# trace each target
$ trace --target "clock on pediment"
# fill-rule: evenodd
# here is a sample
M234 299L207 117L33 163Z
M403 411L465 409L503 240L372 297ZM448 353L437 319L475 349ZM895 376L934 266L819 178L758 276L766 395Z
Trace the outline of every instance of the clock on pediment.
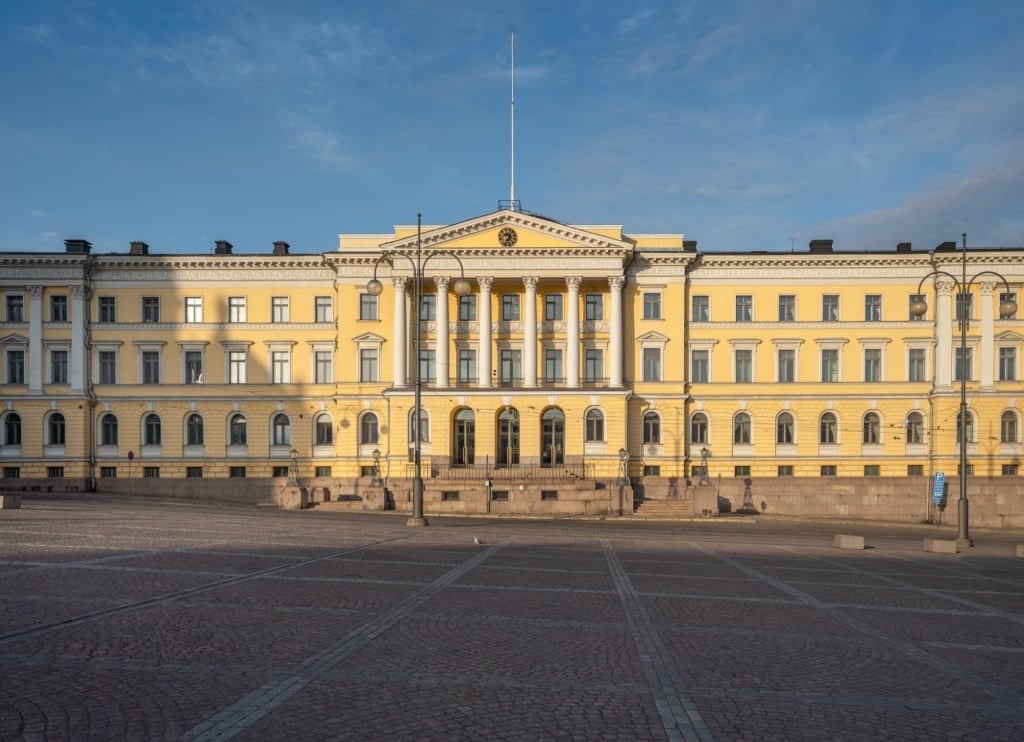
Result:
M518 236L515 230L510 227L505 227L500 230L498 234L498 240L501 245L505 247L510 247L516 243Z

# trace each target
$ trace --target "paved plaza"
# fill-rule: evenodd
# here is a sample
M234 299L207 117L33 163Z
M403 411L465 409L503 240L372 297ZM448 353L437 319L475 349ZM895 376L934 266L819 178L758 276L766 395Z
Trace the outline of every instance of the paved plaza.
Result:
M875 740L1024 739L1024 560L1015 556L1024 534L974 531L976 545L955 555L923 552L924 537L956 538L950 529L785 522L756 517L696 522L526 521L431 518L428 528L408 528L402 515L284 511L196 502L87 496L26 498L20 510L0 510L0 740ZM863 535L869 549L847 550L832 546L835 533Z

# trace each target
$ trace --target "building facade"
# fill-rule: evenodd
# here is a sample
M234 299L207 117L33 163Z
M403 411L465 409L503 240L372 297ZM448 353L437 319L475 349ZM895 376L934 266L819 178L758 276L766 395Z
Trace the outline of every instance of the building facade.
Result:
M1000 317L1000 299L1016 298L1024 278L1024 249L970 249L962 287L963 253L951 242L932 250L839 252L820 239L802 253L702 253L681 234L629 235L616 225L568 225L517 210L503 209L448 226L397 226L390 234L340 235L337 251L298 256L280 241L268 255L235 254L227 241L205 255L154 255L141 241L122 254L95 255L84 240L67 240L63 254L1 253L3 388L0 394L0 459L8 489L93 489L179 494L214 492L257 498L295 482L315 489L319 496L405 509L419 449L427 512L630 512L633 500L686 498L693 488L754 480L764 493L802 481L917 481L922 492L935 472L958 473L961 376L967 378L969 475L1016 481L1021 453L1023 326L1018 313ZM918 297L928 304L923 317L909 311ZM957 319L964 313L968 322L964 348ZM464 277L470 290L461 296L453 288ZM374 277L384 284L379 294L368 289Z

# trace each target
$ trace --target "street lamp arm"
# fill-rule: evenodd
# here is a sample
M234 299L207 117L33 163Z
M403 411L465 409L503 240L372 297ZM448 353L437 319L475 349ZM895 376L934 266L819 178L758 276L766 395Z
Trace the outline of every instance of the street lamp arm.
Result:
M952 274L946 271L940 270L933 270L921 278L918 285L916 293L920 294L925 281L932 277L940 275L944 276L953 281L956 286L960 286L961 284L960 280Z
M965 281L948 272L941 270L933 270L924 276L919 282L916 293L921 296L921 290L925 281L932 277L941 275L951 280L958 292L968 292L980 276L990 275L1003 282L1005 293L1010 294L1010 286L1008 281L1003 275L991 270L985 270L975 274ZM1000 302L1000 317L1012 316L1017 310L1017 303L1009 298ZM911 312L916 316L922 316L927 310L927 303L922 300L911 303Z

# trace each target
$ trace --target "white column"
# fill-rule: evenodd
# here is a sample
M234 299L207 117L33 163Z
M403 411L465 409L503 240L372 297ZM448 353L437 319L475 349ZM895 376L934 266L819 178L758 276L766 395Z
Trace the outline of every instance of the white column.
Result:
M85 363L86 359L85 328L85 315L86 311L85 298L85 290L83 286L71 286L72 303L71 310L71 344L69 373L70 393L81 393L85 388Z
M993 281L980 284L981 292L981 369L980 384L982 388L994 389L994 313L993 304L994 290L996 285Z
M436 311L435 354L436 372L437 376L436 387L441 388L447 388L450 384L449 337L448 294L449 278L444 275L433 278L437 288Z
M394 344L393 357L393 386L404 387L408 385L407 367L408 327L406 316L406 277L396 276L393 278L394 292L394 303L393 340Z
M531 276L522 278L526 288L524 320L525 324L524 341L524 386L528 388L535 388L537 384L537 341L538 337L537 322L537 288L538 278Z
M488 388L492 385L491 374L491 288L493 279L489 277L481 277L476 280L480 288L478 312L479 330L478 363L479 387Z
M622 289L626 279L622 276L611 276L608 280L611 288L610 315L610 377L609 382L611 387L616 388L623 386L623 328Z
M936 387L945 388L951 388L953 363L952 346L953 336L951 298L954 285L949 281L944 280L936 282L936 342L935 379Z
M28 390L28 394L41 394L44 375L42 335L42 322L43 318L42 305L43 290L41 286L29 286L30 299L29 312Z
M566 384L568 388L578 388L580 384L580 330L579 291L581 283L581 276L566 277L568 289L568 331L566 361Z

